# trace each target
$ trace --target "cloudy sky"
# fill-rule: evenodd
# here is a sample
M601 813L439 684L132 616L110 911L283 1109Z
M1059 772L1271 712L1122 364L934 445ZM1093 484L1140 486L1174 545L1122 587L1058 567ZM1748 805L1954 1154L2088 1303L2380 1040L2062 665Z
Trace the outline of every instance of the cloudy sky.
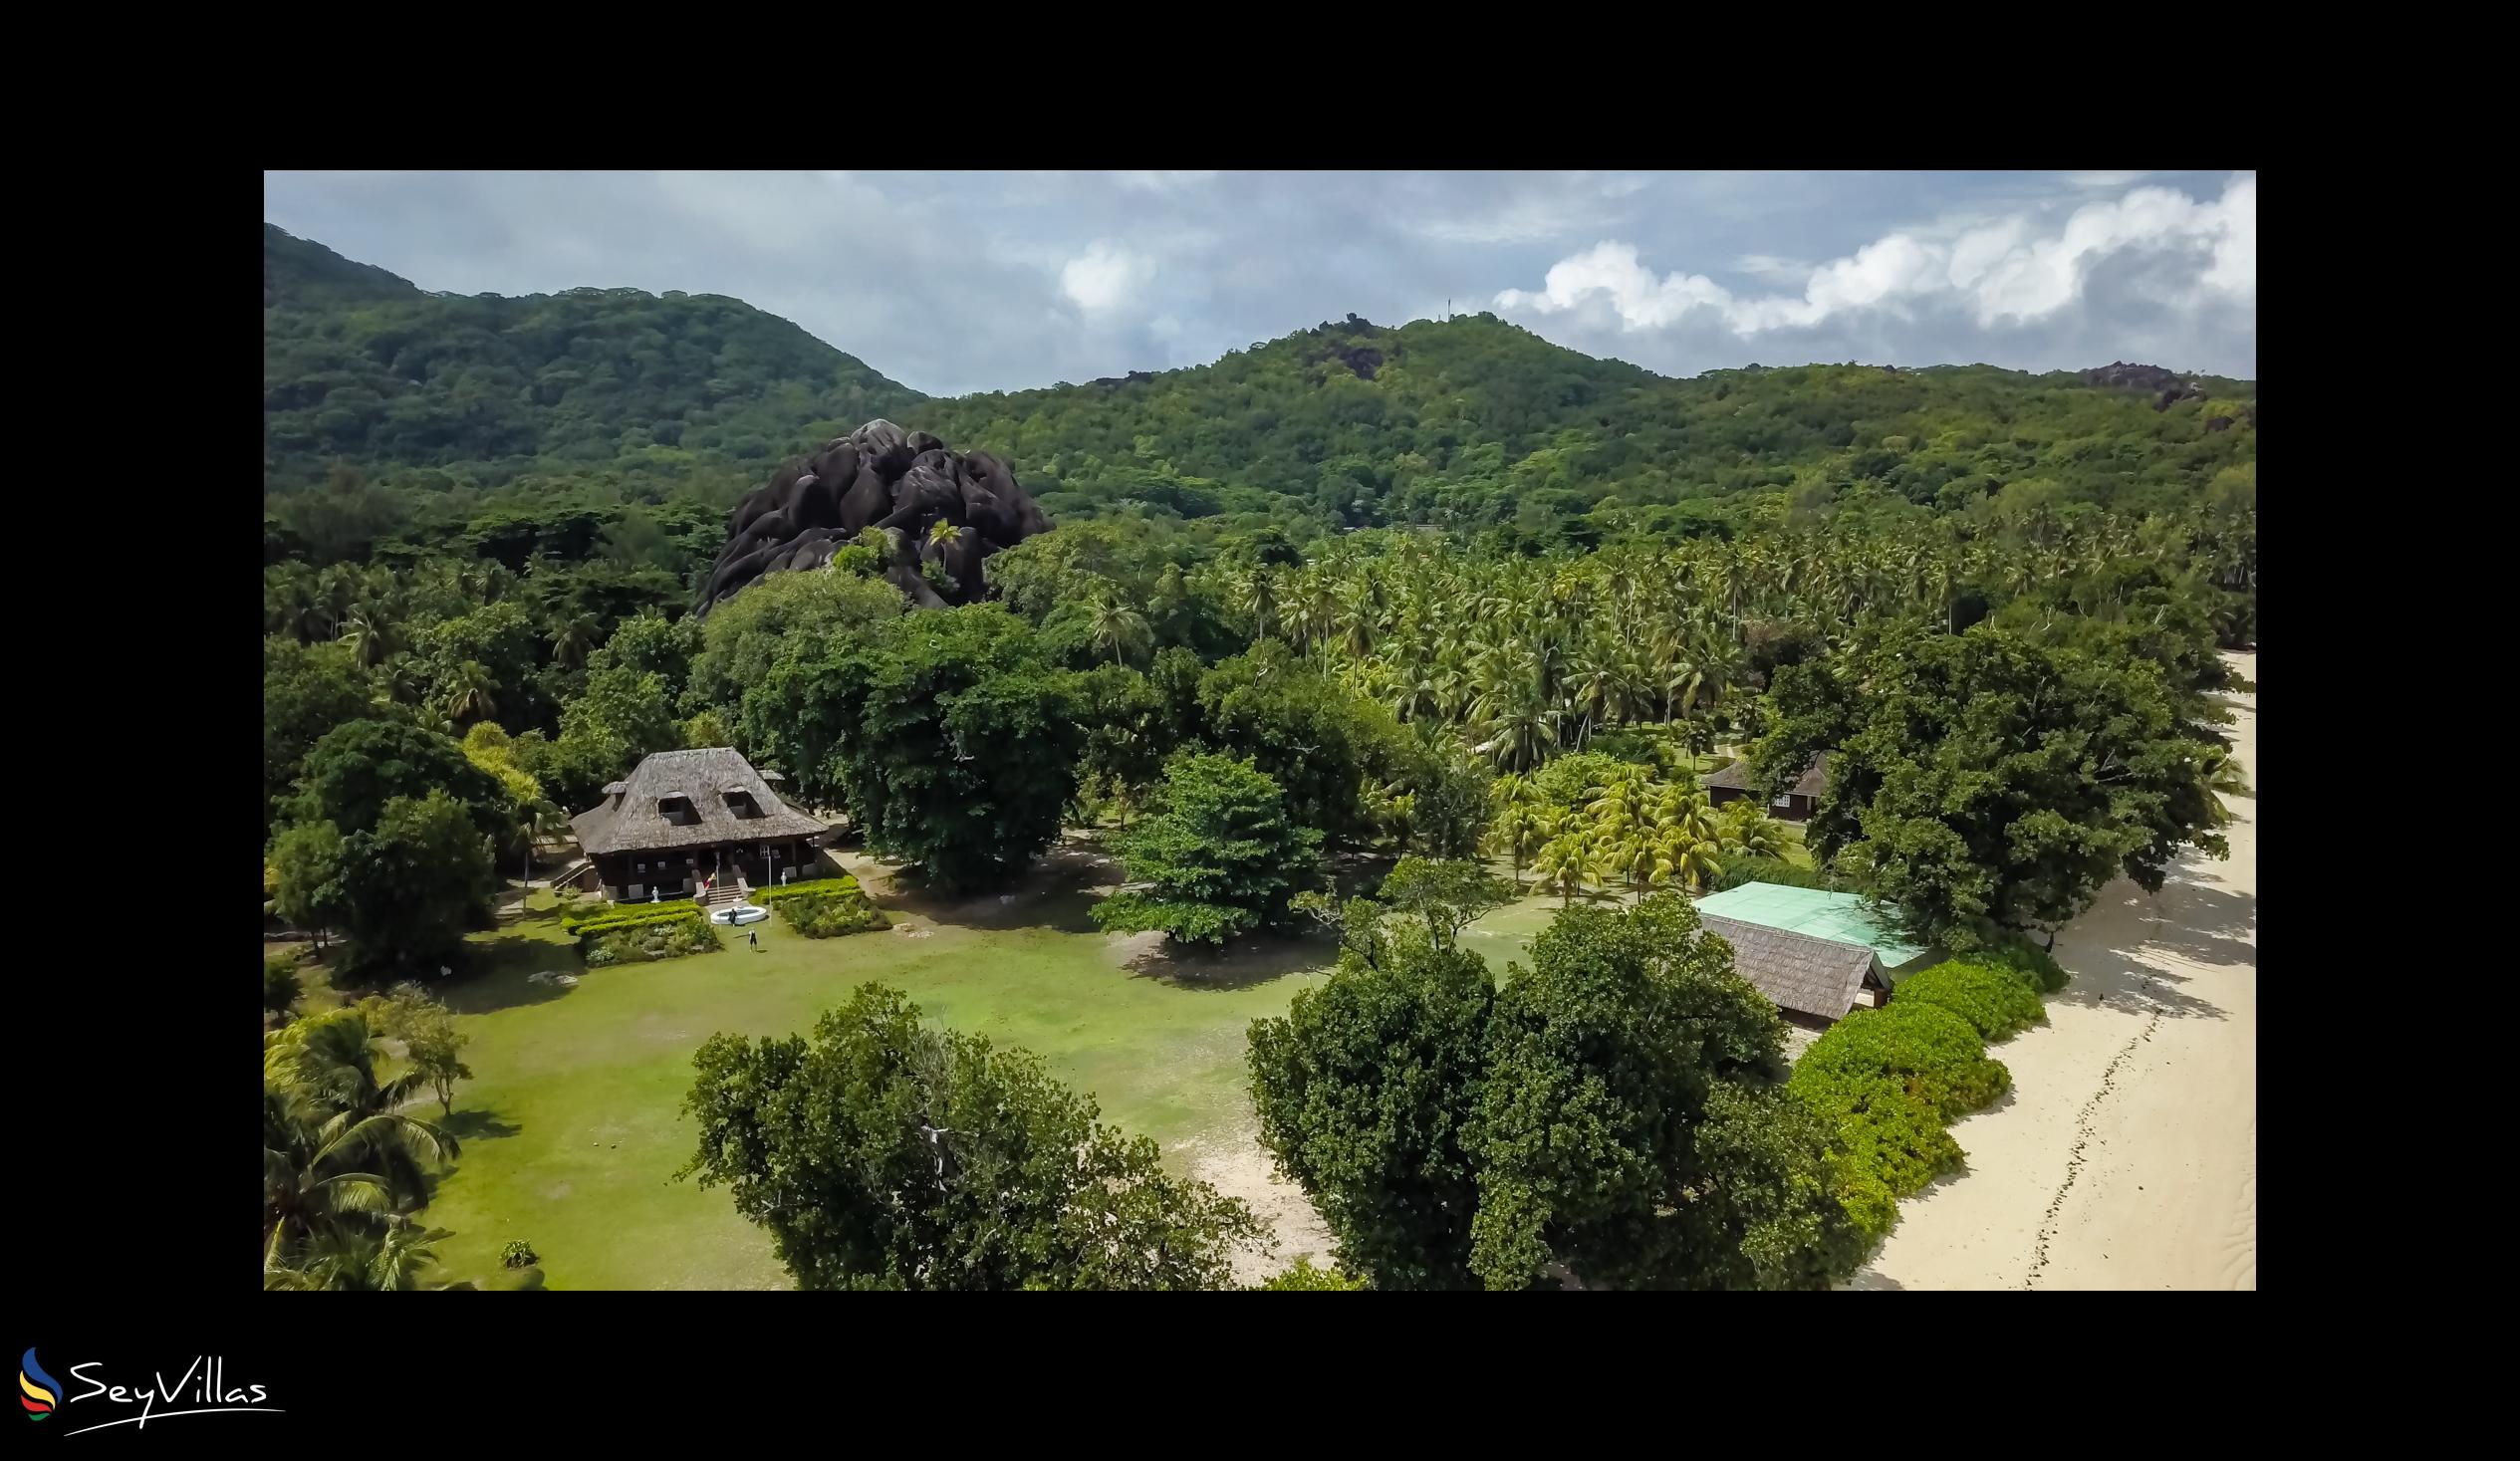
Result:
M1205 363L1230 350L1355 312L1380 324L1488 309L1560 344L1677 375L1752 363L1988 364L2038 370L2126 360L2251 378L2255 373L2255 174L2114 171L2038 173L267 173L266 219L434 290L523 294L587 285L729 294L787 318L893 378L933 394L1013 388Z

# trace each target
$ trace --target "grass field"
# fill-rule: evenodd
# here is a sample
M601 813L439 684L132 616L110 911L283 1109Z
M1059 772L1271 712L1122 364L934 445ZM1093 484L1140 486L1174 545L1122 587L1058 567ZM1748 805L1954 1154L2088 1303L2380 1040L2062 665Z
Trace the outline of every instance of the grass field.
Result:
M546 892L525 916L478 938L488 968L444 991L473 1042L464 1053L476 1078L459 1086L452 1126L463 1142L462 1158L439 1186L423 1220L454 1234L438 1248L446 1277L504 1286L496 1255L510 1238L532 1241L548 1288L784 1288L787 1280L764 1235L734 1214L728 1194L668 1179L691 1154L691 1126L680 1114L693 1050L713 1032L773 1035L808 1032L820 1013L871 979L905 991L930 1020L1041 1054L1058 1078L1097 1096L1106 1119L1166 1145L1231 1136L1248 1117L1242 1064L1249 1021L1281 1012L1331 954L1322 940L1266 940L1222 958L1128 960L1143 941L1124 944L1096 930L1086 916L1092 886L1113 875L1099 858L1069 849L1047 859L1017 894L940 907L890 891L872 864L853 864L901 928L818 941L795 936L779 918L761 925L763 951L749 952L735 930L723 952L589 971L573 989L527 983L538 968L582 972Z
M1327 939L1262 938L1222 955L1169 956L1151 936L1116 940L1093 927L1086 910L1118 873L1092 847L1071 844L1043 860L1016 893L945 903L898 889L884 865L854 856L847 864L896 921L896 929L817 941L796 936L780 918L760 925L763 949L753 953L731 929L723 952L586 971L547 891L533 893L526 913L474 938L482 969L441 991L472 1040L464 1053L476 1079L460 1084L450 1126L464 1148L421 1217L452 1235L438 1247L444 1276L502 1289L518 1281L497 1264L504 1243L522 1237L537 1249L544 1288L759 1289L788 1284L765 1235L735 1215L728 1194L670 1178L691 1153L692 1129L680 1113L695 1047L720 1030L751 1036L807 1033L822 1012L870 980L903 990L931 1021L1036 1052L1060 1080L1097 1097L1106 1120L1158 1141L1178 1164L1184 1146L1252 1148L1243 1062L1250 1021L1284 1012L1297 991L1319 980L1336 952ZM1463 936L1501 976L1556 915L1560 899L1534 890L1475 922ZM528 983L539 969L582 974L574 988ZM333 1003L318 968L308 967L309 1008Z

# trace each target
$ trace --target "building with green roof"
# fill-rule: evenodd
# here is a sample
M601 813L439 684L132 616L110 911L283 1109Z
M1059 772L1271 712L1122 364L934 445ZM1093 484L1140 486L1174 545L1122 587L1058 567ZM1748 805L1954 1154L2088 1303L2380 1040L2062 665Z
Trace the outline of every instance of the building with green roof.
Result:
M1788 1014L1826 1022L1841 1018L1856 1004L1878 1006L1897 979L1935 962L1936 950L1907 941L1893 926L1894 910L1886 916L1859 895L1753 881L1696 901L1703 926L1725 938L1734 948L1736 969Z

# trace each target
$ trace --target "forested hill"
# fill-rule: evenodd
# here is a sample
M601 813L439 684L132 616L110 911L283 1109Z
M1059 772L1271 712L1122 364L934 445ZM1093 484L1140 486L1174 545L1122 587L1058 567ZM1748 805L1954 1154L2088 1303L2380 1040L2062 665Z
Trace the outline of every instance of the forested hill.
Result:
M265 225L266 489L280 491L321 481L336 461L416 487L495 486L527 473L616 473L629 484L693 485L765 475L773 459L814 445L872 415L906 415L923 397L786 321L724 296L592 288L515 298L437 294Z
M1678 380L1565 349L1487 314L1386 328L1352 317L1235 352L1208 365L1008 393L929 399L784 321L727 297L595 289L520 298L436 294L266 226L266 482L272 554L322 562L468 529L482 513L590 512L609 522L625 504L687 502L696 525L793 457L875 415L1005 456L1056 521L1133 517L1206 543L1237 529L1274 528L1293 540L1385 523L1437 525L1535 548L1592 545L1627 531L1658 536L1740 531L1754 516L1964 511L2000 493L2143 514L2191 506L2228 470L2254 477L2254 383L2128 366L2033 374L1984 366L1753 365Z
M1419 521L1467 530L1508 525L1587 538L1627 507L1635 525L1686 531L1739 511L1739 494L1772 492L1814 508L1869 490L1936 509L1958 509L2017 480L2047 479L2061 498L2141 511L2181 506L2224 468L2254 460L2254 383L2190 376L2205 394L2160 408L2156 390L2091 384L2081 371L2036 375L1979 365L1904 369L1850 365L1720 370L1680 381L1563 349L1489 315L1385 328L1352 318L1228 355L1213 365L1041 390L928 401L918 422L949 441L998 451L1017 463L1055 518L1134 503L1187 517L1264 511L1287 494L1327 527Z

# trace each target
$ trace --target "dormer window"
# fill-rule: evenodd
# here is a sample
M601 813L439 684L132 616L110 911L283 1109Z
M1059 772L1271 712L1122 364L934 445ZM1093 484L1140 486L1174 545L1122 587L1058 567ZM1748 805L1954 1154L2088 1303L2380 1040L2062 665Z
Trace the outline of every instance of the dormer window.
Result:
M722 798L731 815L739 820L748 820L761 817L765 814L748 789L738 786L722 788Z
M660 818L669 824L680 825L696 824L699 819L688 792L673 790L660 794L657 800L657 811Z

